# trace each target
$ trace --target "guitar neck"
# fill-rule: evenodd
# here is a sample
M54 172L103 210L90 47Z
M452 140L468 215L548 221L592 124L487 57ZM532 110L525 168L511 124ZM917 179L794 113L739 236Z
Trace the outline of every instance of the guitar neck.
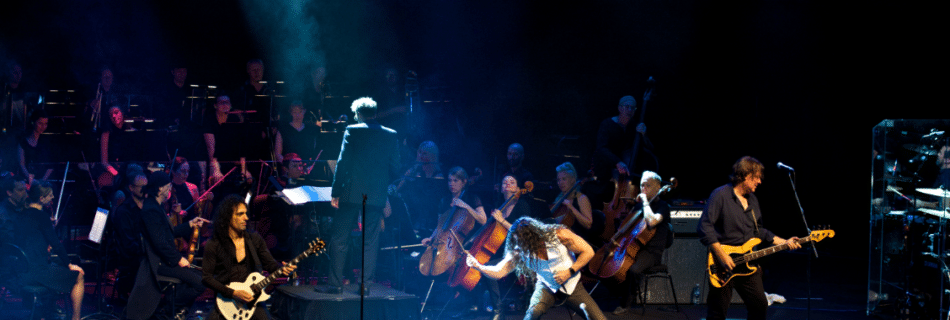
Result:
M267 287L272 281L281 275L282 268L268 276L264 279L256 283L251 288L257 290L261 290ZM297 264L301 260L305 258L310 255L310 250L307 250L296 257L284 266L293 266Z
M747 262L761 258L775 253L787 250L791 247L786 242L785 244L773 246L746 254L739 259L734 260L735 264ZM806 237L796 240L797 243L801 244L812 241L811 235Z

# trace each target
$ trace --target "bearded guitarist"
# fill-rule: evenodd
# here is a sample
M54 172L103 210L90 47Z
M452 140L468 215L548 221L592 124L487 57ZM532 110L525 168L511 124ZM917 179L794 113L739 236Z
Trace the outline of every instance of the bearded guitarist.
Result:
M711 194L704 209L697 228L700 240L707 247L719 266L729 272L737 267L731 256L727 252L723 246L741 246L753 238L759 238L762 242L777 245L787 244L791 251L801 247L796 236L787 240L777 236L762 226L762 215L758 200L753 192L762 181L764 166L757 159L747 156L742 158L733 165L733 172L730 176L731 182L714 190ZM727 310L732 299L732 292L734 288L746 304L749 319L765 319L768 304L763 284L762 271L758 270L750 274L734 276L729 282L719 287L710 284L707 299L707 320L725 319Z
M221 202L215 215L214 234L211 240L206 245L202 268L203 273L202 282L216 293L226 298L248 303L255 300L259 293L232 289L227 284L234 282L242 282L253 272L263 269L273 273L280 270L281 274L288 274L294 270L296 266L291 265L283 267L271 256L262 237L246 230L247 214L247 207L241 198L236 195L230 195ZM255 308L253 315L249 319L268 319L264 308ZM209 319L226 319L216 305Z

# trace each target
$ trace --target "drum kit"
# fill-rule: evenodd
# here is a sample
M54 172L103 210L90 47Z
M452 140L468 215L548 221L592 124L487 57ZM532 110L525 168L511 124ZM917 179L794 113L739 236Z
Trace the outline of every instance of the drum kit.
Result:
M873 197L872 205L879 214L875 217L882 217L880 225L879 245L871 247L872 255L877 248L882 257L881 261L882 279L902 291L898 303L899 313L924 318L947 318L950 307L950 269L948 263L950 252L947 247L950 242L950 173L950 161L945 162L943 158L950 158L950 148L942 147L946 141L942 138L943 132L934 129L917 143L900 143L900 151L879 153L875 159L879 165L874 174L884 178L871 183L882 183L884 192ZM926 181L926 176L937 176L936 181ZM905 161L887 159L893 156L900 157ZM872 232L874 232L876 222L872 222ZM932 164L935 158L937 163L936 169ZM924 188L932 185L937 187Z

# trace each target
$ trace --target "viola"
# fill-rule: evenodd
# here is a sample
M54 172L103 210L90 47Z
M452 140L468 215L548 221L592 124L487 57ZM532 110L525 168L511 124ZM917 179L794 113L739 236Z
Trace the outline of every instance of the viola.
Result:
M493 218L490 222L485 224L471 241L472 245L469 250L465 250L463 245L461 248L464 253L472 255L482 264L487 263L490 258L494 255L504 242L509 230L503 226L503 224ZM481 272L470 267L466 263L462 263L457 266L448 282L450 287L461 285L471 292L481 277ZM512 205L524 194L528 192L532 192L534 187L532 181L525 181L525 188L521 189L507 199L497 210L504 212L508 206ZM456 235L453 233L453 240L459 241Z
M422 274L426 276L434 276L442 274L454 265L459 258L459 249L463 244L453 240L451 234L452 232L464 236L474 229L475 219L470 215L466 209L455 207L453 206L439 216L438 227L427 248L420 259L419 269ZM459 199L464 195L465 190L459 195Z
M621 225L621 227L606 244L599 249L589 263L588 268L592 273L602 278L612 277L621 282L625 280L627 271L632 265L638 252L655 234L655 228L648 228L646 220L643 216L642 208L637 213L628 215ZM647 206L660 195L674 188L679 184L676 178L672 178L670 185L663 186L655 196L642 205Z

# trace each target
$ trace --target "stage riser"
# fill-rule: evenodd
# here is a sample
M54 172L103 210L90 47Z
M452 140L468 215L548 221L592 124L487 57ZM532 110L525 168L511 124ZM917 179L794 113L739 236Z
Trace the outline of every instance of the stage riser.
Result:
M377 320L417 320L421 318L420 312L421 306L418 297L377 285L373 285L371 295L363 300L363 309L361 318L360 297L354 294L355 286L345 287L345 294L335 295L323 294L314 292L315 286L281 286L275 291L271 300L271 313L275 318L283 320L347 320L354 319Z

